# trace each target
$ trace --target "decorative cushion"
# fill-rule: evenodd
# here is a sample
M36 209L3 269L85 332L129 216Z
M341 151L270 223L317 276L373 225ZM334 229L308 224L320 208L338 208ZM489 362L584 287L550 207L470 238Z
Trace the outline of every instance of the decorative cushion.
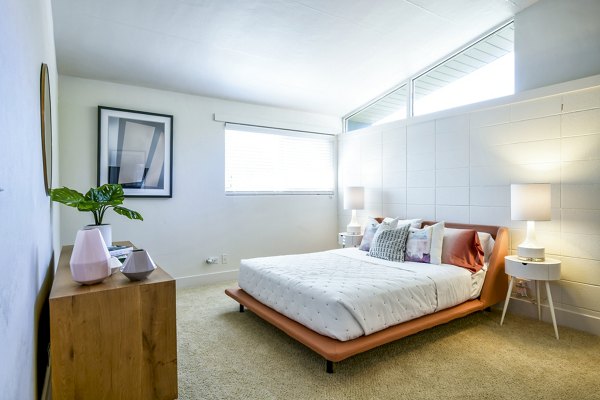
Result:
M363 234L363 239L358 249L367 251L370 250L371 245L378 232L389 229L393 229L397 227L398 219L387 218L380 223L377 223L376 219L370 218L369 224L365 230L365 234ZM369 236L367 236L367 228L371 231L375 228L375 231L371 237L371 232L369 232ZM368 238L365 241L365 236Z
M359 249L365 251L369 251L372 241L377 230L380 224L373 218L369 218L367 225L365 228Z
M410 227L409 225L405 225L399 228L389 228L391 227L380 228L376 234L371 245L368 255L374 257L392 261L398 261L403 262L405 253L406 245Z
M473 272L477 272L483 267L484 259L484 253L477 232L471 229L460 229L446 228L444 231L442 253L442 263L446 264L450 264L465 268Z
M440 264L441 262L442 248L444 229L444 222L440 222L431 226L427 226L421 229L410 228L406 246L405 261L410 261L423 263Z

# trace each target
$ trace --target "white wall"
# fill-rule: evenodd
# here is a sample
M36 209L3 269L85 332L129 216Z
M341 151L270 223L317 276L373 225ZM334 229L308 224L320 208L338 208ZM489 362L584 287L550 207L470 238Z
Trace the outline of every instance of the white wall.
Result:
M146 199L126 198L124 205L142 213L144 222L132 221L111 212L107 219L113 226L113 240L129 240L149 251L157 263L177 278L196 277L190 281L197 282L234 277L241 258L321 250L336 247L337 231L336 201L328 196L224 196L224 146L223 123L212 120L214 113L299 126L314 125L335 133L342 129L339 118L124 85L64 76L60 76L61 180L63 185L84 191L96 185L97 143L97 106L100 105L174 115L173 184L173 199ZM62 243L72 243L77 229L93 221L90 216L62 206ZM218 256L224 253L229 255L229 264L207 265L203 261L210 256Z
M515 59L516 69L515 84L517 92L594 75L600 74L600 0L579 0L575 1L555 0L540 0L515 16Z
M40 0L10 0L0 2L0 127L0 186L4 191L0 192L0 323L0 399L32 399L36 397L36 362L37 328L36 301L42 284L49 269L53 248L52 208L44 188L42 161L40 115L40 72L42 63L48 64L53 108L54 142L55 156L57 152L58 137L56 105L57 93L57 77L50 1ZM59 178L55 172L54 181ZM56 161L54 171L58 170Z
M366 185L366 210L359 213L364 225L367 216L395 216L480 224L510 226L512 250L524 239L526 227L524 222L510 221L510 183L547 182L552 183L552 221L537 223L538 238L546 247L547 255L563 260L561 281L552 284L552 295L558 310L558 323L600 334L600 194L600 76L568 84L513 96L494 101L495 107L478 105L351 132L339 137L339 186ZM510 302L511 309L534 315L534 306L523 302ZM344 228L350 215L340 207L339 230ZM593 81L588 89L565 92L564 86L578 87Z

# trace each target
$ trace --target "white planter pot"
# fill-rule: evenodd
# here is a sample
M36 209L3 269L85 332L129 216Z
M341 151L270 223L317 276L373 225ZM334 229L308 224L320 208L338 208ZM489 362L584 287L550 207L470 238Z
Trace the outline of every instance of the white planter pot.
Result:
M97 229L99 230L106 245L108 247L112 246L112 226L109 224L102 224L100 225L88 225L83 228L83 229L87 230L92 229Z
M75 241L70 261L70 267L73 280L79 283L89 285L100 282L111 275L111 269L109 264L110 256L108 250L98 229L83 229L78 231Z

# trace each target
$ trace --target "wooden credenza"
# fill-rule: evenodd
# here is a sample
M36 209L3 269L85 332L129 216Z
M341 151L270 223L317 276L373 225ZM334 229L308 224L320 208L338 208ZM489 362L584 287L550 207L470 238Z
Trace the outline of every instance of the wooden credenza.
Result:
M69 399L172 399L178 398L177 375L177 362L175 280L159 267L145 281L131 282L118 271L101 283L89 286L82 286L72 280L69 264L73 246L66 246L62 249L49 300L50 314L52 397L56 400Z

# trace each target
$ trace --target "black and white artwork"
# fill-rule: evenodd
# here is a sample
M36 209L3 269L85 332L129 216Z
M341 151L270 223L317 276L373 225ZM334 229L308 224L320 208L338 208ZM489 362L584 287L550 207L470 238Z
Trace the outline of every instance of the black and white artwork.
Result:
M99 124L98 163L98 186L107 183L121 184L127 197L172 197L172 164L173 116L99 106L98 111Z

